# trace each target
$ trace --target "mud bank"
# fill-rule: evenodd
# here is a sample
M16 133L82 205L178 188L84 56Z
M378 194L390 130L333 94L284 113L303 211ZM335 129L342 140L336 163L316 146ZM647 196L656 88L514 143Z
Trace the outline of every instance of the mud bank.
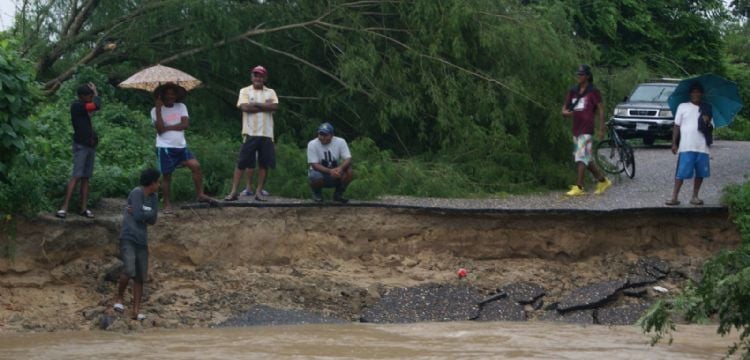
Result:
M150 280L146 285L144 309L150 320L138 325L116 317L106 324L108 328L215 326L247 314L249 309L282 309L308 312L316 316L359 322L365 313L372 314L395 289L429 285L471 288L473 300L495 295L500 287L526 282L543 287L545 305L563 302L577 289L600 282L625 281L605 303L611 308L634 304L635 299L622 293L625 289L643 296L636 306L662 296L649 288L629 286L627 279L639 274L644 258L658 258L669 266L670 271L651 283L677 292L688 277L698 277L701 263L720 249L736 246L741 241L724 208L636 209L617 211L539 211L430 209L370 206L322 207L291 205L287 206L186 209L162 218L150 231ZM122 202L109 200L94 220L72 217L62 221L49 216L19 222L14 260L0 259L0 326L3 331L82 329L99 328L103 316L111 313L109 301L114 291L114 278L120 266L116 256ZM521 305L522 319L567 320L549 312L557 309L529 304ZM459 281L454 273L459 266L469 269L469 277Z

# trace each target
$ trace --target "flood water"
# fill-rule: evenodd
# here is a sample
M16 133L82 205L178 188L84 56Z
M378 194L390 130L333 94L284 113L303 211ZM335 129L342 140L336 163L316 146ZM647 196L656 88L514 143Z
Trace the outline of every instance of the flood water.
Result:
M716 359L722 356L735 337L723 338L716 334L716 326L679 326L673 345L661 344L651 348L648 343L649 338L641 333L639 328L631 326L616 327L564 325L539 322L523 323L498 323L450 322L389 325L360 324L332 325L265 326L222 329L151 330L126 334L102 331L12 334L0 334L0 359L291 359L640 359Z

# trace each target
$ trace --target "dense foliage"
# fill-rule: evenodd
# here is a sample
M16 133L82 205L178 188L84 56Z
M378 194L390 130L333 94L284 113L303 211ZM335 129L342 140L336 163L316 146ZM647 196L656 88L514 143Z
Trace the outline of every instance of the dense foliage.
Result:
M699 281L691 283L684 292L669 302L660 301L639 321L645 332L655 332L653 343L668 335L672 341L671 332L676 329L672 319L676 314L691 322L705 322L714 317L718 319L719 324L717 332L723 336L734 330L738 331L739 341L728 350L729 355L741 350L744 359L750 359L750 310L747 305L750 301L750 181L742 185L733 186L727 189L725 199L731 209L732 217L742 236L742 244L738 249L726 250L705 263L703 267L703 276Z

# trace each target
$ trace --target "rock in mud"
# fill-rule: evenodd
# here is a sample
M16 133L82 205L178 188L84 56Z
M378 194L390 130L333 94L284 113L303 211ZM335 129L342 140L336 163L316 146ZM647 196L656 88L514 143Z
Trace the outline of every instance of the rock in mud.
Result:
M83 317L87 320L91 320L95 318L98 315L103 314L106 309L106 307L102 306L96 306L98 307L94 307L83 310L82 313Z
M99 329L104 330L106 330L113 324L114 320L112 316L106 314L102 314L99 318L98 325Z
M547 321L562 322L574 324L594 324L594 319L593 314L594 310L586 310L570 311L565 313L561 313L555 310L551 310L544 313L541 318L542 321Z
M114 258L102 267L100 271L100 276L104 281L111 282L116 282L118 281L124 265L122 261L118 258Z
M670 266L668 262L659 258L655 257L643 257L639 258L633 266L633 272L638 275L642 275L651 276L660 279L665 278L670 271Z
M408 288L396 288L386 291L375 305L364 310L359 321L377 323L407 323L427 321L455 321L468 320L476 317L478 310L478 304L482 299L481 295L473 288L462 286L429 284Z
M529 304L533 303L538 299L546 294L544 288L540 285L529 282L519 282L504 286L498 289L498 291L507 293L510 299L521 304Z
M248 310L242 313L235 315L218 325L221 327L235 327L265 325L284 325L307 324L327 324L346 323L347 321L341 319L329 317L302 310L284 309L278 309L263 305L255 305Z
M588 309L598 307L609 300L620 290L627 284L627 280L616 280L612 281L591 284L575 290L566 296L559 302L558 309L561 312L583 309Z
M651 305L650 303L641 303L637 304L632 304L608 308L597 309L596 323L604 325L630 325L635 324L638 319L646 312Z
M507 297L499 300L490 302L483 306L479 311L479 316L474 320L481 321L527 321L523 305L520 305Z

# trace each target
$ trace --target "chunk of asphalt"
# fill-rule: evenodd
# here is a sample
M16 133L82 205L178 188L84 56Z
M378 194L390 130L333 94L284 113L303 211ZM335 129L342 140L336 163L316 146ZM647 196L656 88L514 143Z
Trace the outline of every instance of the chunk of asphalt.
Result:
M531 304L531 305L534 310L538 310L541 309L544 304L544 301L542 297L540 297Z
M604 325L630 325L635 324L640 317L646 312L651 305L651 303L645 303L631 304L608 308L603 308L597 309L596 318L596 323Z
M477 303L477 304L480 308L487 304L488 303L499 300L500 299L508 297L507 293L501 291L489 297L484 299Z
M574 290L569 294L560 300L558 307L559 311L563 312L575 310L595 308L605 303L613 297L620 290L627 284L627 280L614 280L605 282L591 284Z
M526 321L526 314L522 305L519 304L508 298L503 298L498 300L490 302L480 308L478 317L473 320L482 321Z
M627 287L639 287L655 283L659 280L652 276L636 275L630 275L627 279Z
M645 287L640 287L636 288L632 288L624 289L622 293L626 296L633 297L642 297L646 295L647 293L647 288Z
M501 287L497 291L507 293L510 299L521 304L530 304L546 294L545 289L539 284L528 282L517 282Z
M360 318L360 322L381 323L408 323L428 321L456 321L469 320L477 317L479 309L478 303L482 301L482 297L474 287L434 284L426 284L415 287L405 288L395 288L387 290L376 304L364 310Z

